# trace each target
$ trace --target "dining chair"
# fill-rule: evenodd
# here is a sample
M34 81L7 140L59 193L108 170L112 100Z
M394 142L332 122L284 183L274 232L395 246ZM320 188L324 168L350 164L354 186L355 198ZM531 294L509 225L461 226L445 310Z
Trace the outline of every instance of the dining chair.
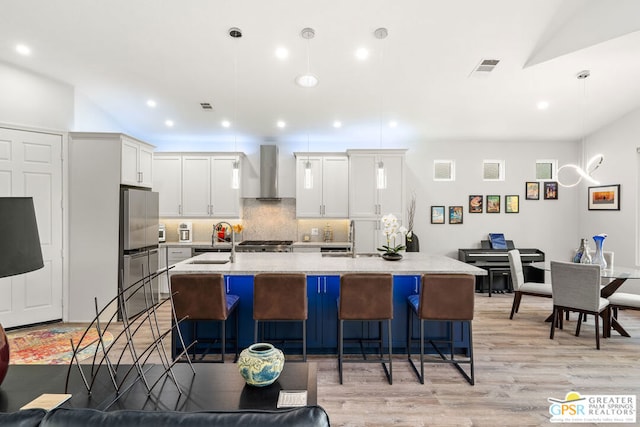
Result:
M286 339L282 341L302 342L302 361L306 362L307 356L307 335L308 303L306 274L300 273L259 273L254 276L254 298L253 302L254 334L254 342L258 342L259 336L263 340L272 341L265 337L264 324L270 322L284 322L290 324L295 321L301 323L302 340Z
M510 319L513 319L514 314L518 312L521 300L523 295L527 295L540 297L551 298L552 296L552 286L548 283L525 282L521 258L519 250L515 249L508 252L509 263L510 267L514 293L514 297L511 310Z
M392 358L392 331L391 322L393 318L393 275L385 273L346 273L341 276L338 304L338 359L339 383L343 384L343 363L381 363L390 386L393 382ZM350 359L345 358L344 342L358 343L362 354L362 358ZM344 330L345 321L357 321L363 323L358 337L345 337ZM364 323L378 322L378 337L369 337ZM385 356L382 349L384 342L382 322L387 324L388 351ZM365 352L365 345L377 345L379 357Z
M209 361L204 359L212 344L220 342L220 358L218 362L224 363L227 341L233 341L236 360L238 356L238 309L239 299L237 295L226 294L223 274L201 273L203 274L178 274L171 276L171 300L176 319L186 319L186 323L191 323L191 342L190 346L193 352L193 361L196 362L196 347L198 343L208 343L209 347L202 354L200 361ZM220 328L220 340L201 336L198 332L198 326L203 325L205 320L219 322ZM235 337L229 340L226 335L226 320L233 315L234 321Z
M607 298L609 302L611 311L611 316L616 319L618 318L618 310L621 309L636 310L640 310L640 295L636 294L627 293L621 292L615 292ZM611 328L607 328L606 332L606 336L610 337Z
M601 289L600 280L600 266L592 264L581 264L555 261L551 261L551 272L553 296L553 310L550 333L550 339L554 339L554 333L564 311L574 311L579 313L575 336L579 336L581 326L583 319L583 314L594 314L596 348L600 350L599 318L603 316L603 337L606 337L609 326L609 301L600 296Z

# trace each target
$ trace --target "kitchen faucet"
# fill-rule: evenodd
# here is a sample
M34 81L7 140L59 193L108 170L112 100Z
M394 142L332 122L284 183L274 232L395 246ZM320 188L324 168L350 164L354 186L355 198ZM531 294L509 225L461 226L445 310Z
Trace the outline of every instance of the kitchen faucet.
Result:
M212 245L213 247L217 239L217 231L219 226L227 225L231 233L231 249L229 261L234 264L235 258L235 234L231 225L231 224L225 221L221 221L213 226L212 239Z

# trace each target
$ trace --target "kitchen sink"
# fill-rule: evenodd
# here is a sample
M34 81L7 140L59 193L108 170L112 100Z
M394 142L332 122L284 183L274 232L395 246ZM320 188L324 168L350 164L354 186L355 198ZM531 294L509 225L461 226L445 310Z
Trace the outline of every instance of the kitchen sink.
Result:
M229 262L228 258L227 260L194 260L188 263L189 264L224 264L229 263Z
M372 257L378 257L381 256L377 253L361 253L355 255L355 257L352 253L348 252L324 252L323 254L322 252L322 257L334 257L351 258Z

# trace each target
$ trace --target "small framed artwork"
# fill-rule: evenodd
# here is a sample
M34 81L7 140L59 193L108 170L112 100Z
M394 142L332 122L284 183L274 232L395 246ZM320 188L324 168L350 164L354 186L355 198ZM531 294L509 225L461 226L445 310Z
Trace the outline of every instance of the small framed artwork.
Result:
M554 181L550 182L544 182L544 199L549 200L557 200L558 198L558 183Z
M470 195L469 198L469 213L482 213L483 211L483 196L481 195Z
M486 198L486 213L500 213L500 196L498 195L487 195Z
M505 198L505 213L519 213L519 196L517 195L506 195Z
M443 206L431 206L431 223L434 224L445 224L445 207Z
M463 222L463 207L461 206L449 206L449 224L462 224Z
M539 200L539 195L540 183L538 182L526 182L526 186L525 197L526 200Z
M608 185L604 186L588 187L588 210L620 210L620 184L615 185Z

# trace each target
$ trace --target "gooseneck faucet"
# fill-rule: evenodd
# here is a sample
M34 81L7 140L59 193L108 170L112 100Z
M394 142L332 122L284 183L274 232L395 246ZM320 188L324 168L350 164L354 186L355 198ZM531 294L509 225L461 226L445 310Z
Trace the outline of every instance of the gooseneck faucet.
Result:
M229 261L234 264L235 258L235 234L232 225L227 222L223 221L219 222L213 226L212 239L212 247L217 240L217 235L218 227L226 225L228 226L231 233L231 249Z

